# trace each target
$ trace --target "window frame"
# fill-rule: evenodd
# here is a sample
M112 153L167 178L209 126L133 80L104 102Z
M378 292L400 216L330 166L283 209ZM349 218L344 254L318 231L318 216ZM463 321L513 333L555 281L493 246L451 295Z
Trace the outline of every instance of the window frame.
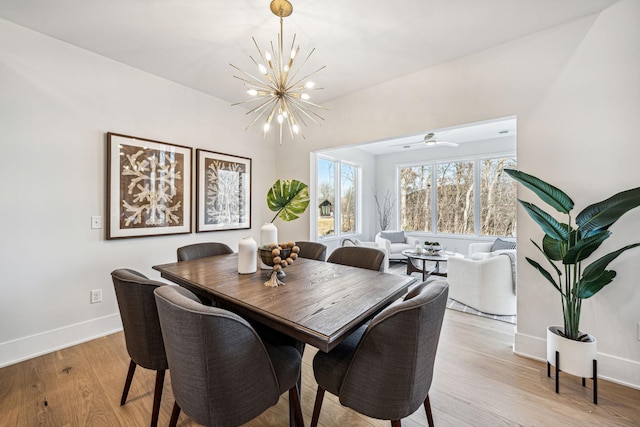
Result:
M311 197L314 202L314 211L312 219L313 222L311 226L315 237L319 241L323 240L340 239L361 234L362 230L362 166L360 163L331 156L320 154L316 154L313 162L314 186ZM319 193L318 188L320 184L318 173L318 165L321 160L333 162L334 166L334 208L333 212L334 226L334 233L330 235L319 235L318 230L318 223L319 215L317 202ZM342 165L347 165L355 169L355 195L354 218L355 224L354 231L346 232L342 232L342 197L343 193L342 186Z
M514 236L482 235L481 212L482 206L480 173L481 163L486 160L505 158L514 158L517 164L517 156L515 152L500 152L471 156L439 158L428 161L419 161L407 163L399 163L395 165L395 196L398 201L401 193L401 169L423 165L429 165L432 171L431 178L430 198L431 210L430 227L431 231L415 230L407 230L407 232L424 234L429 235L452 236L465 236L471 238L506 237L516 237ZM437 226L438 208L437 191L438 165L445 163L460 163L467 162L473 163L473 177L474 181L473 186L474 197L473 206L473 234L442 233L438 231ZM396 221L396 228L401 229L402 207L398 202L395 213Z

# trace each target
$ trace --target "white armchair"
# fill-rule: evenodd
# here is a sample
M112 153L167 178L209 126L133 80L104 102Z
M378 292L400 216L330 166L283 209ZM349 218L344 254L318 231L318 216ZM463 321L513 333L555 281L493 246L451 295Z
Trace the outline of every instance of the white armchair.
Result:
M385 250L390 261L397 260L406 260L406 257L400 253L406 249L414 249L416 245L420 243L419 239L406 235L404 231L383 231L376 234L375 241L379 247Z
M501 315L516 315L516 298L512 257L506 254L511 253L515 258L515 249L497 250L489 253L494 243L474 243L469 245L469 258L449 258L448 267L449 297L461 303L485 313Z

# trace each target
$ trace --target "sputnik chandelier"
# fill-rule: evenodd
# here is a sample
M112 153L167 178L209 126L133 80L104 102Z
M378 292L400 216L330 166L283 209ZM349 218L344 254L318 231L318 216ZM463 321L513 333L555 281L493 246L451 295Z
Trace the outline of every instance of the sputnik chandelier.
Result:
M233 76L242 81L248 93L252 98L232 105L239 105L252 102L260 103L249 111L246 115L257 114L245 130L249 129L256 122L263 120L263 139L270 128L274 117L279 125L280 145L282 141L283 127L287 128L292 140L297 133L304 137L299 124L307 125L304 119L308 119L317 124L324 119L313 110L324 108L309 101L310 97L309 92L320 89L315 87L315 83L308 79L324 68L323 66L310 74L298 77L301 70L316 49L313 49L302 63L295 62L300 50L300 46L295 46L295 33L290 48L286 53L283 47L283 18L291 15L293 8L289 0L273 0L270 5L271 12L280 18L280 29L277 48L270 42L270 49L261 50L256 40L252 38L262 62L258 62L250 56L260 73L259 78L231 64L229 64L244 76Z

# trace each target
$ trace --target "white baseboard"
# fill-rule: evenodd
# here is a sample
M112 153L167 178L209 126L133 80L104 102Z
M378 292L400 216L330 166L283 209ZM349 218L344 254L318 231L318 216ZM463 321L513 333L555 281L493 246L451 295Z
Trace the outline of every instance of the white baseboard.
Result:
M630 360L598 352L598 378L632 388L640 390L640 363ZM516 332L514 346L514 354L547 363L546 362L546 340L536 337Z
M81 343L123 330L119 313L106 316L25 337L14 340L0 343L0 368Z

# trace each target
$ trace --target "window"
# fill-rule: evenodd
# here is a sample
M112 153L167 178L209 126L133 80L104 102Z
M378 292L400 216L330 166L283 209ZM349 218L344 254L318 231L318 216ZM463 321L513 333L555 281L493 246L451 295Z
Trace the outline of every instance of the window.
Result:
M437 218L436 233L463 234L474 234L474 195L473 191L474 185L474 170L472 162L437 163L437 192Z
M317 164L317 235L321 237L336 236L357 233L359 229L359 182L360 168L356 165L342 161L318 157Z
M400 194L401 228L405 230L423 231L427 232L431 231L431 175L432 165L421 165L417 166L404 167L400 169Z
M516 162L514 157L498 157L494 158L478 158L467 161L438 162L398 167L400 211L401 226L402 230L455 234L494 236L515 236L516 214L516 183L503 173L504 168L514 168Z
M516 168L515 158L494 158L480 160L480 186L481 196L480 219L480 234L492 236L514 236L516 223L516 181L510 178L502 172L506 168Z

